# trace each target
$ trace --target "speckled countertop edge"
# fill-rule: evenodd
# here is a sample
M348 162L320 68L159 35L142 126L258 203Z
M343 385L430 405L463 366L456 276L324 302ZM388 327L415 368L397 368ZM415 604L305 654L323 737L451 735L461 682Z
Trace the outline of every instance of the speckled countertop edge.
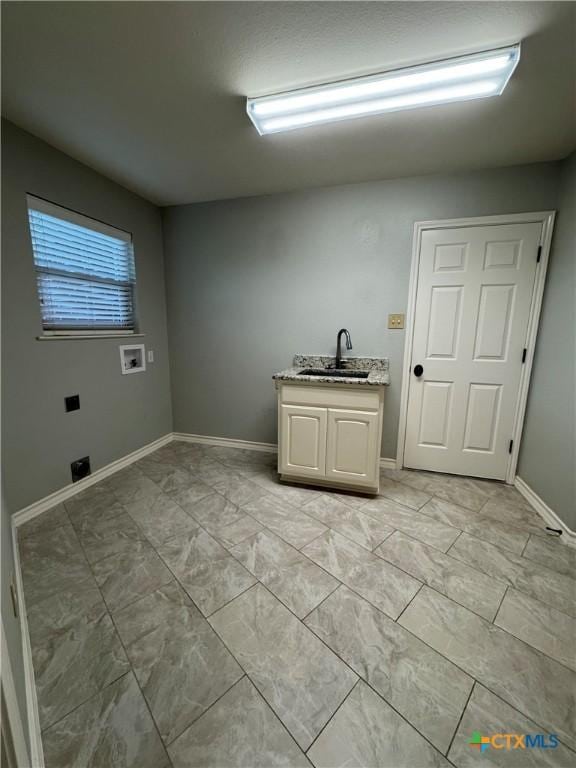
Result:
M275 380L338 384L344 385L348 384L371 386L388 386L390 383L388 358L348 357L343 359L343 367L351 371L350 377L312 376L302 375L301 371L307 368L325 368L334 366L335 360L334 356L318 355L295 355L292 367L276 373L271 377ZM356 378L353 374L353 370L369 370L370 374L367 379Z

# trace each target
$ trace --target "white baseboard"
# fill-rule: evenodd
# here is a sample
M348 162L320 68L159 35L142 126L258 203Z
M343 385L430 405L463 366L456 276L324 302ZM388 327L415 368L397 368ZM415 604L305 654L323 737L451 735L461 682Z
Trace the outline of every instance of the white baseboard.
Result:
M141 458L165 445L173 440L173 434L169 433L161 438L97 470L87 477L75 483L71 484L16 512L12 517L12 523L15 528L62 502L76 495L91 486L137 461Z
M13 523L12 528L12 539L16 585L17 590L22 647L24 674L25 693L27 713L27 724L30 746L30 765L34 768L44 768L44 761L39 712L29 633L28 628L27 617L17 538L17 528Z
M272 443L255 442L238 439L217 437L174 432L174 440L189 442L214 446L253 450L272 453L277 453L277 445ZM397 459L386 458L379 458L380 468L393 469L397 469Z
M270 443L248 441L239 439L218 437L176 432L172 434L174 440L213 446L243 449L272 453L277 453L277 445Z
M519 492L550 527L562 530L562 538L564 542L576 547L576 532L572 531L544 501L527 483L518 476L515 477L514 485Z
M67 486L39 500L16 512L12 517L13 526L17 527L60 503L69 499L91 486L126 467L174 440L213 446L233 448L271 453L277 453L277 444L235 439L176 432L170 433L123 457L97 470L88 477ZM380 468L395 469L397 464L395 459L385 458L380 458Z

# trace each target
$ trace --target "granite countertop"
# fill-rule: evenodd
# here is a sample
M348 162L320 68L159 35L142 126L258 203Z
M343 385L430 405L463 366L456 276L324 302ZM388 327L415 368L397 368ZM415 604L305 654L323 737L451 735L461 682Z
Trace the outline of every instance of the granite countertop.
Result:
M302 375L301 371L309 368L324 369L335 366L335 357L324 355L295 355L292 367L276 373L271 377L275 380L340 384L344 385L348 384L372 386L386 386L390 384L389 369L389 358L355 357L346 357L342 358L343 370L350 370L350 376L343 377ZM353 376L355 371L370 371L368 378L363 379Z

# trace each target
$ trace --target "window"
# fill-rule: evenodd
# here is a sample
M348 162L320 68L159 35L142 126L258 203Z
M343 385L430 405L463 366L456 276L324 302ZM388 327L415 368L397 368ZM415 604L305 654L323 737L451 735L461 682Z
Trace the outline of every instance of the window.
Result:
M133 333L135 328L134 303L135 275L132 236L128 233L34 197L27 196L28 213L44 333L50 335L60 335L117 333L122 334Z

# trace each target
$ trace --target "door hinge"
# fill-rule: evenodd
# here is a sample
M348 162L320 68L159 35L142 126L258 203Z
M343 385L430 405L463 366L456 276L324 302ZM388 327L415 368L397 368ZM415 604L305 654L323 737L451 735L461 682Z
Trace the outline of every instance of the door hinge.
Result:
M538 247L537 256L537 260L536 258L537 263L539 263L541 259L542 249L542 245L539 245Z
M513 440L510 440L509 444L509 448L508 451L510 455L512 453L513 445Z
M524 364L526 360L527 352L527 348L525 348L523 349L522 358L522 363Z

